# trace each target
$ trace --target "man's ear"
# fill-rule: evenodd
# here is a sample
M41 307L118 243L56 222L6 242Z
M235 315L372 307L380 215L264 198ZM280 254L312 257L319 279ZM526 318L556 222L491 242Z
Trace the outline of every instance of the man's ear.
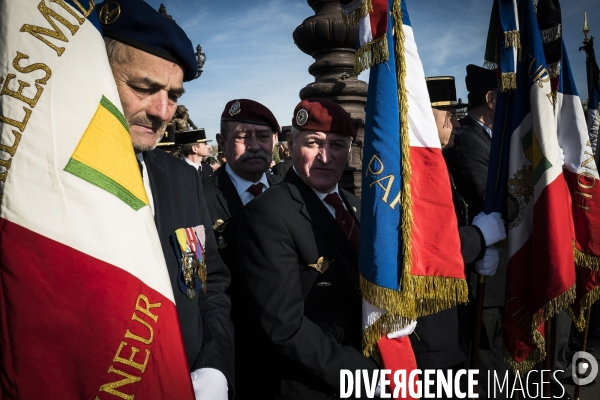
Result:
M496 100L496 93L493 91L488 91L486 95L486 103L487 105L490 109L494 109L494 107Z
M217 133L219 134L216 134L216 139L218 144L218 148L222 149L222 150L224 153L226 149L225 145L226 141L222 134L221 133Z

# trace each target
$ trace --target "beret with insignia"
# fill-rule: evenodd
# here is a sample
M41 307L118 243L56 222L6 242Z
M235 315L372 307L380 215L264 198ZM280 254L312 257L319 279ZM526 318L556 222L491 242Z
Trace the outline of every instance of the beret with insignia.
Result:
M198 66L192 43L183 30L174 20L160 14L144 1L140 0L107 0L96 5L96 7L104 36L118 41L159 57L178 64L184 71L184 81L189 81L194 79L198 72Z
M319 98L310 98L301 101L296 107L294 111L294 116L292 120L292 126L301 131L307 130L328 133L334 133L345 136L349 136L356 140L357 131L355 124L348 113L338 104L330 100Z
M468 64L466 68L467 74L465 78L466 87L468 92L471 92L488 89L488 90L492 90L498 87L498 83L496 70L492 70L484 68L472 64Z
M269 109L260 103L247 99L234 99L227 103L221 116L221 121L234 121L259 125L269 126L274 133L280 131L279 125L275 117Z

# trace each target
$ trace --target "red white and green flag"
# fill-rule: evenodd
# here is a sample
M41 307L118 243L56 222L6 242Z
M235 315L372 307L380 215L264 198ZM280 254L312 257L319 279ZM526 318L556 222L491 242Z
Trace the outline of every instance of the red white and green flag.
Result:
M0 85L0 397L10 399L54 398L68 399L193 399L193 392L168 273L110 68L93 3L74 0L0 0Z
M575 273L573 247L574 235L570 193L563 173L554 110L554 98L532 0L499 0L494 3L490 36L495 39L495 51L486 52L499 57L486 61L497 63L502 78L508 83L498 95L490 155L485 212L502 211L508 223L508 260L506 295L503 323L504 346L507 351L507 362L514 371L526 372L545 357L544 323L554 315L572 304L575 294ZM519 40L513 40L516 30Z

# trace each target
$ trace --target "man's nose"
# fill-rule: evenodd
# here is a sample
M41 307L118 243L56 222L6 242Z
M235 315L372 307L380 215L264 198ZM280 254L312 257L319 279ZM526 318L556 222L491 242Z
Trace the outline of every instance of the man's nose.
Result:
M170 106L169 101L168 94L164 91L161 90L151 96L150 103L149 107L147 109L147 113L150 117L154 117L163 121L170 121L173 116L176 106Z
M320 159L322 163L326 164L329 161L330 157L329 151L330 153L329 146L326 144L324 144L319 150L319 159Z
M261 147L258 140L255 135L256 134L252 134L246 139L245 143L247 149L254 151L259 151Z

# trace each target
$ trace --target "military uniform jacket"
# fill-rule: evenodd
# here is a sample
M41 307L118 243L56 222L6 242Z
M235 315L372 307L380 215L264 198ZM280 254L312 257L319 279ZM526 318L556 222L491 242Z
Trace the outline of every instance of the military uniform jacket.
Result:
M453 177L456 188L467 204L469 212L469 221L483 210L485 195L491 143L491 138L479 123L471 117L467 116L460 121L461 127L456 133L453 147L443 152L448 168ZM507 257L505 252L501 250L499 267L495 275L487 278L484 307L500 307L504 305ZM474 295L477 284L477 276L470 268L468 277L470 289L470 293Z
M232 283L227 291L232 301L231 320L236 328L235 341L236 399L252 399L257 387L255 360L257 353L254 344L255 336L245 328L249 326L248 314L245 308L245 299L241 289L238 265L237 250L238 222L244 206L232 181L226 171L224 164L210 177L203 180L204 194L213 226L215 227L215 234L221 257L230 271ZM281 180L281 178L270 174L265 174L270 186ZM223 221L220 225L216 221Z
M292 168L283 180L246 205L240 220L238 246L241 278L249 297L249 306L253 317L259 324L265 344L257 367L262 374L259 398L313 399L328 398L340 389L340 369L376 369L376 364L361 354L361 298L359 294L359 277L356 252L333 217L312 189L304 184ZM359 199L341 189L340 194L348 210L358 222ZM318 260L322 257L328 261L319 265Z
M155 214L155 221L173 290L185 349L190 371L205 367L219 369L226 377L230 385L229 396L233 395L234 374L233 367L233 326L229 317L231 304L229 297L225 292L230 282L230 275L218 252L215 238L211 228L210 217L204 201L202 185L198 172L184 162L160 150L156 149L145 154L144 160L152 190ZM176 229L198 226L203 224L206 234L207 293L197 292L195 299L191 300L180 289L178 283L179 261L170 236Z

